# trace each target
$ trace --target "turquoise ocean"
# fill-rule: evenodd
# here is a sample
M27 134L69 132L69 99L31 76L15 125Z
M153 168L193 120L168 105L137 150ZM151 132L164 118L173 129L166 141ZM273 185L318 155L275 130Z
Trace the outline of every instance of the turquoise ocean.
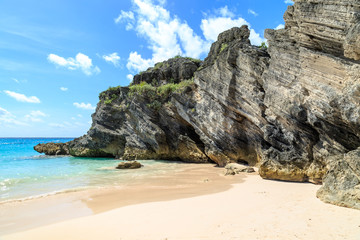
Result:
M34 146L39 143L56 142L66 142L72 140L71 138L0 138L0 203L16 200L21 200L28 199L50 195L62 192L92 188L99 188L113 186L122 186L137 180L156 176L174 171L175 172L179 170L179 165L183 163L150 160L140 161L145 167L135 170L116 170L115 167L120 161L119 160L99 158L79 158L68 156L47 156L40 154L33 150Z

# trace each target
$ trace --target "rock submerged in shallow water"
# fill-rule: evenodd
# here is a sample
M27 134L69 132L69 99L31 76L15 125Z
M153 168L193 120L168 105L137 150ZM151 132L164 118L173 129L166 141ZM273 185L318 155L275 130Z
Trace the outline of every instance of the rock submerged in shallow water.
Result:
M50 142L52 143L39 144L35 146L34 145L34 150L40 153L44 153L47 155L69 155L69 150L68 143L54 143Z
M136 161L125 161L127 162L123 162L119 163L117 167L115 168L118 169L135 169L140 168L142 167L141 163L140 163Z

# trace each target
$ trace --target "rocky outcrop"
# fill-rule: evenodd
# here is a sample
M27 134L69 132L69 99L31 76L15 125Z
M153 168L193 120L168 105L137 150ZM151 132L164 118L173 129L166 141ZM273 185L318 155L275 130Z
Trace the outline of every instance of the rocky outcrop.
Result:
M125 161L127 162L123 162L119 163L117 167L115 168L118 169L135 169L140 168L142 167L141 163L140 163L136 161Z
M75 140L70 143L70 153L75 156L91 156L95 153L101 156L110 156L127 160L144 159L157 159L180 160L187 162L192 162L201 163L208 162L209 158L204 154L204 145L195 131L191 124L181 117L177 109L172 103L172 99L176 98L184 103L188 111L193 111L191 104L195 86L192 80L187 80L177 79L178 83L174 83L169 79L162 79L162 84L153 81L147 83L141 79L142 83L128 87L124 87L112 88L100 94L100 101L97 107L96 112L93 116L93 124L87 135ZM184 68L183 63L187 66L190 60L186 58L175 58L169 62L178 61L175 65L179 66L180 72ZM142 74L152 75L151 69ZM154 68L154 74L159 70ZM175 73L179 76L182 73ZM186 77L192 78L192 75Z
M209 55L205 60L203 66L205 66L195 73L194 81L197 86L193 107L195 110L192 114L182 109L184 104L176 98L173 101L181 116L189 122L194 128L205 146L205 153L209 158L220 166L224 166L228 163L233 162L246 161L251 165L255 165L259 159L258 151L263 143L262 133L257 125L265 124L266 120L264 119L263 114L265 107L263 103L264 93L261 76L264 71L268 66L270 57L266 51L250 44L249 39L249 31L246 25L239 28L233 28L219 35L218 41L213 44ZM223 47L219 49L222 44Z
M169 60L157 63L155 66L148 69L140 74L134 76L132 84L139 84L143 82L149 83L153 85L162 85L168 83L178 83L183 80L191 79L194 75L194 73L200 66L202 62L201 60L185 57L176 56L176 57L169 59Z
M178 84L170 83L170 79L161 80L165 85L152 81L148 83L142 80L140 84L134 84L128 88L114 88L100 94L100 102L93 117L93 124L87 135L70 143L70 154L77 156L91 156L94 151L101 155L107 154L124 159L171 159L189 162L215 162L220 166L224 166L230 162L245 161L253 165L258 162L259 155L257 150L261 148L262 140L262 132L255 124L263 124L267 121L263 118L264 106L262 102L264 97L261 77L263 72L268 66L269 56L266 51L250 44L247 25L240 28L234 28L220 35L204 65L193 74L194 83L190 80L185 81L180 79ZM179 58L175 58L180 64L189 61ZM159 69L153 69L154 75ZM153 74L148 71L141 74ZM219 44L227 47L218 48ZM173 87L177 89L165 90Z
M320 183L325 175L324 184L318 195L321 199L336 204L359 208L358 165L357 150L360 146L360 80L359 43L360 5L358 0L342 1L326 0L295 0L295 4L289 7L284 16L286 24L285 29L265 31L269 46L267 50L251 45L248 38L250 33L248 27L234 28L220 34L203 63L187 58L178 57L158 64L137 76L129 87L115 87L101 93L91 128L86 135L69 143L70 154L77 156L91 156L114 157L125 159L165 159L199 163L214 162L220 166L240 162L258 166L260 175L267 179Z
M242 172L248 173L252 173L255 172L255 169L251 167L244 165L236 163L230 163L225 166L226 171L225 174L226 175L234 175L238 174Z
M265 36L268 40L271 59L269 67L263 74L265 94L264 103L267 107L265 113L268 123L264 128L264 139L271 144L270 148L263 153L260 169L261 176L265 178L298 181L311 181L319 183L326 171L327 160L329 156L345 153L355 149L360 146L359 115L360 108L357 93L359 86L359 63L351 60L345 50L347 35L353 36L353 28L359 24L359 3L355 1L300 1L295 1L294 6L290 6L284 16L286 23L285 30L266 30Z
M69 155L69 150L68 143L46 143L44 144L39 144L35 146L34 145L34 150L40 153L44 153L47 155Z
M355 150L348 153L334 156L328 158L328 171L323 181L323 185L317 193L317 197L326 202L342 206L360 209L360 148Z

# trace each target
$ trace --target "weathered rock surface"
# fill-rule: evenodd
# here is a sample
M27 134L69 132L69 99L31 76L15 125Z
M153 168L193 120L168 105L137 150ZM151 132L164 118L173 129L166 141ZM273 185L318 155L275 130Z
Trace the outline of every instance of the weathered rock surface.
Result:
M317 193L317 197L326 202L342 206L360 209L360 148L355 150L344 154L333 156L328 159L328 171L323 181L323 185Z
M70 154L76 156L107 156L125 159L167 159L201 163L211 161L223 167L229 163L246 162L251 166L258 165L261 177L268 179L320 183L325 175L324 184L318 196L328 202L358 208L360 190L356 181L359 161L356 152L360 145L360 63L359 42L360 4L358 0L341 1L329 0L295 0L295 5L289 6L284 16L286 29L266 30L265 35L270 46L266 50L250 45L248 27L234 28L220 34L203 63L186 58L175 58L161 63L134 77L131 87L113 88L102 93L93 120L92 126L86 135L69 143ZM194 82L184 81L192 78Z
M34 145L34 150L40 153L44 153L47 155L69 155L69 152L68 143L47 143L45 144L39 144L35 146Z
M100 101L97 107L96 112L93 116L93 124L87 135L75 140L70 143L70 153L75 156L93 156L94 153L103 156L111 156L127 160L142 159L157 159L180 160L187 162L204 163L210 160L204 153L204 145L192 126L180 116L176 107L171 103L171 99L177 96L187 107L191 112L191 100L195 86L190 80L186 85L179 85L177 90L166 90L160 91L157 85L159 83L151 81L149 85L135 89L124 87L114 88L104 92L100 96ZM170 61L178 61L177 65L180 72L184 68L183 63L187 66L189 59L183 58L176 58ZM170 79L162 79L165 83L170 82ZM107 103L108 99L112 99L112 103ZM145 74L151 74L149 71ZM192 75L186 77L192 78ZM157 72L158 68L153 71ZM178 79L180 82L184 80Z
M242 172L251 173L255 172L255 169L251 167L244 165L236 163L230 163L225 166L226 171L225 174L226 175L234 175L238 174Z
M201 65L202 61L195 59L183 57L177 57L155 64L155 66L148 69L140 74L134 76L132 84L138 84L142 82L146 82L155 85L160 85L165 84L170 82L173 83L178 83L183 80L191 79L194 75L194 73Z
M115 168L118 169L135 169L140 168L142 167L141 163L140 163L136 161L125 161L127 162L123 162L119 163L117 167Z
M359 114L360 108L358 95L360 67L359 63L345 58L350 56L343 51L348 32L353 36L353 27L359 24L359 1L313 1L297 0L294 5L289 7L284 16L286 23L285 29L279 30L266 30L265 35L269 42L270 66L263 74L265 95L264 103L267 107L265 113L268 124L262 128L264 132L264 138L270 145L269 149L263 151L260 169L261 176L265 178L295 181L311 181L319 184L326 171L327 160L329 156L347 152L355 149L360 146L360 121Z

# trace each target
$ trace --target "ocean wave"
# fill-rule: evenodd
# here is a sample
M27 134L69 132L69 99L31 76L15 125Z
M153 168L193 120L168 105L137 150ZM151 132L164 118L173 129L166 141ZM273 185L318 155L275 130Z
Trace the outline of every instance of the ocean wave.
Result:
M79 187L70 189L66 189L58 190L50 192L21 198L14 199L10 199L2 201L0 199L0 205L3 204L18 202L23 202L31 200L44 198L47 197L61 194L72 193L83 191L91 189L104 189L108 187L108 186L101 187L97 186L87 186L85 187Z

